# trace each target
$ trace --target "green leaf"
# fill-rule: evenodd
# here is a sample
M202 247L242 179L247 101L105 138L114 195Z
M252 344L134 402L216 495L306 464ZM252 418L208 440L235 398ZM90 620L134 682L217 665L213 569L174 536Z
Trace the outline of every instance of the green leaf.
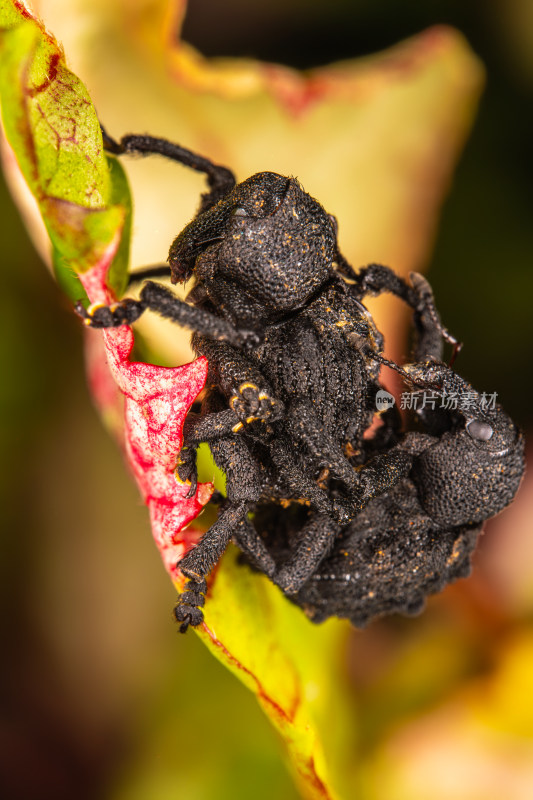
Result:
M124 288L128 256L130 198L126 178L119 164L105 156L98 118L85 86L66 66L61 48L40 22L32 17L20 3L3 0L0 10L0 91L3 121L7 138L13 149L22 173L38 204L52 244L52 260L57 279L72 299L77 300L86 295L74 273L84 272L99 262L107 248L120 236L120 241L110 277L112 288L118 293Z

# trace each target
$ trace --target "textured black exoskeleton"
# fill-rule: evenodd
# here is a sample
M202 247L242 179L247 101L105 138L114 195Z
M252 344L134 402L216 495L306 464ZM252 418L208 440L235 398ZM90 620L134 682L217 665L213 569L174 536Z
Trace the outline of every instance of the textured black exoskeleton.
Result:
M467 395L473 400L470 411L427 410L422 416L422 430L399 435L399 446L414 458L408 475L378 497L372 499L335 540L332 550L303 584L295 581L294 590L287 593L291 600L302 607L313 621L320 622L331 616L347 618L356 626L363 626L373 617L394 612L413 614L420 611L428 594L439 591L448 583L469 573L471 555L484 521L500 511L510 503L519 485L524 469L523 439L516 427L500 406L483 409L481 398L463 379L439 361L432 360L407 366L411 373L432 383L437 393ZM298 549L299 532L306 523L306 512L298 510L282 517L273 507L263 506L257 511L255 523L273 559L280 564L290 563ZM370 451L376 444L370 439Z
M335 220L291 178L268 172L259 173L237 185L232 172L165 140L144 136L127 136L117 143L104 134L105 147L113 153L159 153L206 174L209 186L198 213L170 246L169 261L172 282L183 282L195 274L196 284L185 303L157 282L145 282L139 300L125 299L119 305L78 311L94 328L133 323L148 308L195 331L191 342L196 352L208 358L209 372L200 412L188 416L177 472L181 480L191 481L191 496L196 488L196 445L208 441L217 465L227 474L227 495L217 521L178 565L188 582L175 610L182 631L201 622L207 576L232 537L255 566L259 568L317 620L336 614L359 621L383 610L408 607L433 588L431 583L412 592L398 583L394 603L383 598L372 606L350 587L343 600L339 547L351 554L353 563L346 571L357 584L358 535L362 554L376 523L385 535L402 537L411 517L427 514L432 533L478 523L489 514L473 516L467 501L467 521L454 519L447 506L440 516L427 506L426 495L436 505L451 493L476 489L468 469L458 480L443 473L436 482L431 469L445 463L446 438L464 436L464 420L449 419L437 435L425 419L426 434L401 434L398 414L386 412L383 426L370 441L362 439L373 418L381 363L399 370L410 384L434 389L444 378L437 363L403 370L382 357L383 339L362 301L366 295L390 291L411 306L416 334L415 359L434 358L444 339L459 346L440 324L429 285L420 275L411 275L411 286L385 266L371 265L355 273L339 252ZM288 540L280 547L275 536L261 537L247 514L275 509L279 519L297 517L301 506L301 521L285 525ZM403 503L401 513L379 518L380 500ZM516 488L514 477L501 485L499 508L509 503ZM162 274L160 267L135 274L136 280ZM471 472L483 467L470 455ZM364 573L361 587L368 586L369 574ZM433 583L442 582L443 565Z

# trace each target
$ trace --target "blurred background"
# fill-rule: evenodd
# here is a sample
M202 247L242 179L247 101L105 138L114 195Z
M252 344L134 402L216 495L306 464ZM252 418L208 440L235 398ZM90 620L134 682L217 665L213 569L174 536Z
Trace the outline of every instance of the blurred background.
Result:
M194 635L177 638L170 615L175 595L150 538L148 516L118 452L94 412L85 386L80 326L31 246L17 212L1 184L3 285L0 294L1 427L0 486L3 527L0 583L3 645L0 667L0 794L10 800L79 798L228 800L299 797L283 761L281 745L252 695L216 662ZM533 158L533 8L529 0L331 0L327 3L316 0L191 0L182 35L206 55L250 56L303 68L377 52L435 23L449 23L462 31L487 68L487 83L475 126L461 160L443 214L429 273L444 323L465 343L459 369L478 389L494 392L524 431L532 428L532 348ZM342 657L348 703L358 724L353 756L353 798L412 797L414 775L439 770L448 775L432 796L468 798L533 797L533 683L533 498L526 482L515 505L489 525L475 558L475 574L432 599L418 620L388 619L349 635ZM376 777L383 761L398 764L394 791Z

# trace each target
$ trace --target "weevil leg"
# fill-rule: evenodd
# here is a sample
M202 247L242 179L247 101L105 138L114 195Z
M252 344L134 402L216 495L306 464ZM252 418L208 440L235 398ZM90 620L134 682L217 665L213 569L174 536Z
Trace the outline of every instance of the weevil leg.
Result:
M329 515L316 514L306 521L299 532L291 536L291 553L281 565L276 564L262 538L248 519L241 523L235 536L237 544L254 565L263 572L287 594L295 594L316 570L321 562L331 551L335 541L342 529Z
M203 620L203 613L201 609L205 601L205 578L220 559L226 548L238 524L246 514L249 504L246 500L239 503L228 505L217 521L204 535L200 541L179 563L179 569L187 579L185 590L181 593L174 611L175 618L180 623L180 632L186 632L188 625L198 626Z
M276 563L268 551L263 540L249 519L245 518L239 522L234 534L235 543L246 555L255 567L270 577L276 573Z
M202 195L201 211L205 211L213 206L233 189L236 183L234 174L228 168L215 164L210 160L165 139L146 135L127 135L118 140L113 140L101 125L104 147L107 151L115 155L121 155L126 153L147 155L156 154L180 163L190 168L206 175L209 191Z
M219 560L232 536L237 525L247 513L250 502L243 500L237 503L231 503L226 506L219 518L204 535L200 541L179 563L180 570L190 581L199 581L204 579Z
M354 289L361 298L368 294L376 296L384 292L388 292L400 298L414 310L414 322L417 333L417 338L413 355L414 359L433 358L442 359L442 339L452 345L453 349L450 367L463 345L442 325L435 303L432 290L428 281L420 273L410 272L411 286L390 268L380 264L371 264L356 272L348 264L349 270L344 270L344 274L355 282Z
M280 492L277 496L292 497L312 506L318 512L331 517L340 524L347 524L351 518L350 513L342 503L330 497L327 492L320 488L315 481L307 476L295 460L293 444L289 441L283 441L279 438L271 441L269 447L272 460L278 470L283 485Z
M148 266L129 273L128 280L128 288L136 283L140 283L153 278L171 278L170 268L168 264L160 264L158 265Z
M401 443L384 453L380 453L371 458L363 465L356 469L359 481L358 487L351 492L347 500L350 505L352 518L365 507L374 498L388 491L398 484L400 480L408 476L413 464L413 454L404 448Z
M195 594L203 594L195 588L196 583L202 585L206 577L221 557L228 543L245 518L249 507L260 497L263 486L261 469L252 457L247 445L240 437L219 439L210 445L216 463L226 474L227 501L219 518L204 535L200 541L179 563L179 569L188 580L184 592L192 591L195 595L181 595L175 610L176 619L181 623L180 631L185 632L189 624L198 625L203 621L202 598L197 598Z
M462 347L462 343L458 340L442 325L439 314L436 308L432 289L426 278L419 273L411 272L409 277L413 288L419 300L419 306L415 313L414 320L418 335L413 354L414 359L418 361L429 358L440 360L442 356L442 339L452 345L453 349L449 364L451 368Z
M269 576L286 594L294 594L300 589L317 569L322 560L330 553L336 539L341 532L341 528L329 515L317 514L312 517L303 527L297 536L296 543L292 553L282 566L274 574Z
M236 433L236 429L242 428L236 415L231 409L204 414L196 414L190 411L185 422L183 432L183 444L176 469L179 479L185 482L189 481L191 485L186 497L190 498L195 494L197 486L196 453L197 446L202 442L213 443L219 439L231 437Z
M304 400L292 403L286 410L286 424L287 430L297 447L304 447L313 462L323 468L327 469L331 476L341 481L349 488L353 488L358 484L357 475L353 466L339 449L339 445L327 433L324 429L324 424L320 421L311 404Z
M100 329L115 327L126 324L132 324L148 309L187 328L200 331L211 338L228 341L238 346L254 347L258 342L258 336L255 332L238 330L225 320L197 307L189 305L177 297L168 289L149 280L143 287L139 301L127 298L110 306L97 304L85 309L81 303L76 304L76 311L88 326Z
M284 415L284 407L282 402L274 396L272 389L255 362L254 364L249 355L225 342L217 341L195 334L192 340L193 349L207 358L217 386L226 397L231 408L240 422L239 430L255 422L273 423Z

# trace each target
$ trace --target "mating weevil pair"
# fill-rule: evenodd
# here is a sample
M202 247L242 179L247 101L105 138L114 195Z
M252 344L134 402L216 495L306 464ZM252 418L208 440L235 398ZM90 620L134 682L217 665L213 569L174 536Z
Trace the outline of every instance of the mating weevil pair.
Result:
M190 496L196 489L196 446L206 441L227 479L227 498L220 503L220 517L178 564L187 581L174 612L182 630L202 622L207 576L233 538L251 565L263 572L316 622L331 616L347 617L359 625L380 614L395 611L409 613L420 609L426 596L469 570L469 557L483 521L506 506L515 495L523 470L523 438L501 408L423 409L417 416L417 430L404 431L396 408L386 410L374 435L365 437L374 417L381 365L387 365L400 373L409 385L441 394L462 391L478 396L466 382L441 361L443 341L460 346L441 324L428 282L416 273L408 284L387 267L374 264L355 272L339 251L336 220L293 179L265 171L237 184L231 171L161 138L130 135L117 142L104 133L104 144L110 153L158 153L205 174L209 183L197 215L171 244L168 262L174 284L195 276L197 282L185 302L152 280L145 281L139 300L125 299L112 308L77 309L89 325L101 328L133 323L148 309L191 329L194 352L208 357L208 377L200 412L188 414L177 472L181 480L191 482ZM414 332L413 363L401 367L383 357L383 338L363 303L365 296L391 292L411 307ZM135 280L161 275L161 268L135 274Z

